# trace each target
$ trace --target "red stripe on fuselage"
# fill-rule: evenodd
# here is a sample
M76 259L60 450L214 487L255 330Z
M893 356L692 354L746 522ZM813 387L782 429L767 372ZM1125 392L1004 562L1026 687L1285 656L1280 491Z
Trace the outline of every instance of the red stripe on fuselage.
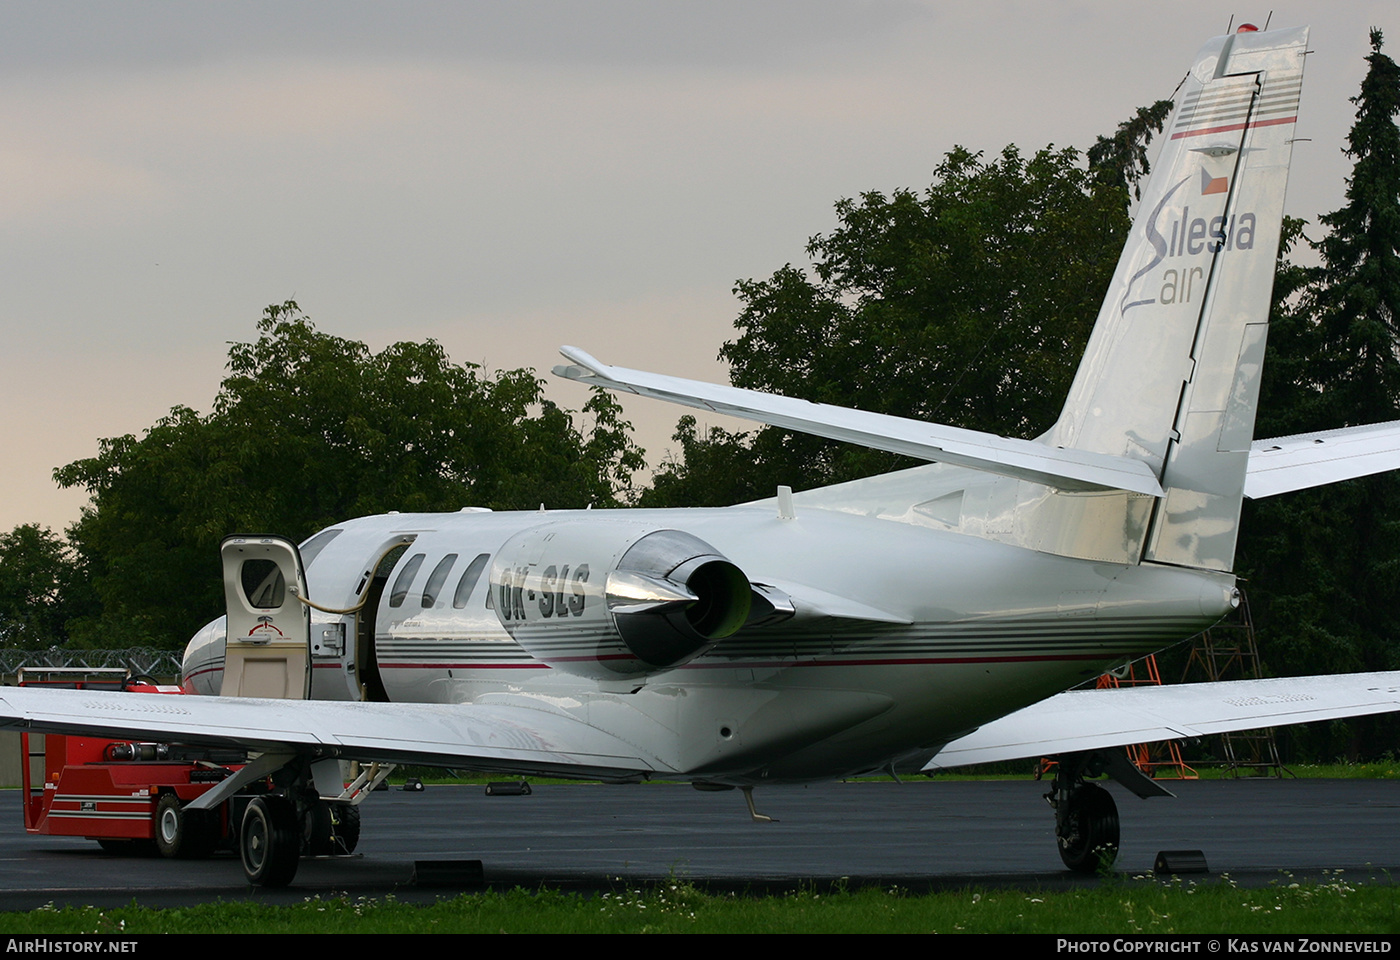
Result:
M467 664L459 663L379 663L380 669L459 669L463 670L482 669L550 669L549 664L537 663L504 664L474 663Z
M957 664L1086 661L1101 661L1126 654L1119 652L1067 655L901 658L846 660L775 661L737 661L726 663L690 663L675 669L734 669L788 667L826 667ZM380 669L455 669L468 671L476 669L550 669L546 663L525 664L445 663L421 664L398 663L388 664L380 663Z

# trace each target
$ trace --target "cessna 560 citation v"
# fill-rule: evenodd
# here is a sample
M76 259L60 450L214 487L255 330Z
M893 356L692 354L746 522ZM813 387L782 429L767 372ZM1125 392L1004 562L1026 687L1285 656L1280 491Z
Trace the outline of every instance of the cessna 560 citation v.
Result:
M1157 165L1059 421L1044 437L1027 441L617 368L568 347L561 376L921 458L931 463L892 474L723 509L388 514L341 523L298 546L274 536L232 536L222 544L228 613L190 641L183 677L188 698L6 688L0 701L0 722L22 729L145 738L249 750L249 764L189 805L188 813L248 794L240 832L245 867L255 883L286 884L295 873L305 819L357 802L386 764L404 762L510 773L621 780L664 778L735 787L928 769L1004 758L1054 756L1060 761L1051 794L1061 855L1071 869L1092 870L1117 851L1119 820L1110 794L1085 779L1105 772L1141 795L1164 792L1128 763L1118 745L1400 709L1400 673L1060 693L1068 688L1203 630L1238 604L1232 565L1242 501L1400 466L1400 423L1251 443L1275 262L1308 30L1245 31L1207 42L1182 85ZM339 761L360 761L370 772L345 788Z

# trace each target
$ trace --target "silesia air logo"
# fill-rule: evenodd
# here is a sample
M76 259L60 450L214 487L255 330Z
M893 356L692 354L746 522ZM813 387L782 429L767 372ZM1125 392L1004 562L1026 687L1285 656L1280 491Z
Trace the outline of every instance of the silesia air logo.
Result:
M1174 195L1192 179L1189 175L1173 186L1156 206L1145 224L1146 239L1155 252L1152 260L1135 273L1123 298L1120 314L1134 307L1153 303L1172 304L1198 299L1203 289L1205 270L1203 266L1187 265L1169 268L1163 272L1158 296L1129 301L1134 285L1166 260L1236 250L1253 250L1257 219L1254 212L1228 216L1192 217L1189 205L1183 205L1180 215L1167 224L1160 223L1163 212ZM1229 177L1212 177L1204 168L1200 172L1200 196L1229 195Z

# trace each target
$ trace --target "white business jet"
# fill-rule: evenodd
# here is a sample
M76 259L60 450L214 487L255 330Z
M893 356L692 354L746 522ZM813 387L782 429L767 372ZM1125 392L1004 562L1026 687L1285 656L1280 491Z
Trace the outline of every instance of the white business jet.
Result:
M306 820L360 801L369 782L396 763L619 781L665 778L746 791L765 784L927 770L1002 758L1053 756L1060 761L1051 793L1061 857L1071 869L1094 870L1116 853L1119 823L1111 795L1088 779L1105 772L1142 796L1164 792L1126 761L1120 745L1400 709L1400 673L1061 693L1209 627L1239 603L1232 568L1242 500L1400 467L1400 424L1251 442L1307 34L1305 29L1241 32L1208 41L1181 86L1159 159L1061 416L1045 436L1027 441L608 366L572 347L558 375L931 461L897 473L720 509L389 514L344 522L297 546L276 536L230 536L223 545L228 613L190 641L183 672L187 698L4 689L0 720L14 727L243 747L251 763L191 805L191 811L244 797L240 845L253 882L282 885L293 879ZM359 761L368 771L347 789L339 761Z

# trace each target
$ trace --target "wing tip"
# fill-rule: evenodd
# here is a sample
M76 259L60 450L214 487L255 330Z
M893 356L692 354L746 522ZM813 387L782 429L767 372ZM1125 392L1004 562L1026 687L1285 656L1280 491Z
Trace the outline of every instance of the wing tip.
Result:
M601 362L582 349L568 345L564 345L559 348L560 355L573 362L566 365L557 365L552 368L552 373L561 377L586 383L590 378L597 379L604 378L609 367Z

